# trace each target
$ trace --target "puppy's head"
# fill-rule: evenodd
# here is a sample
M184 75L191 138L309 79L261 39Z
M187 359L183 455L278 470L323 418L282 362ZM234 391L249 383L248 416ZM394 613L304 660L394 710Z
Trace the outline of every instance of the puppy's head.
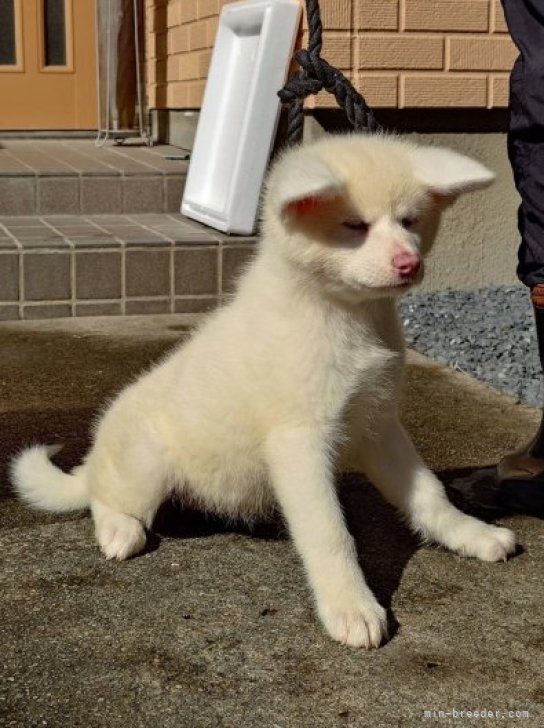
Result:
M421 280L423 273L423 257L430 249L438 228L441 211L462 193L488 186L493 180L494 174L477 162L445 148L416 146L400 139L383 135L326 137L314 144L287 151L275 165L269 177L264 204L265 245L274 245L296 265L302 268L330 292L354 303L371 298L390 297L402 292Z

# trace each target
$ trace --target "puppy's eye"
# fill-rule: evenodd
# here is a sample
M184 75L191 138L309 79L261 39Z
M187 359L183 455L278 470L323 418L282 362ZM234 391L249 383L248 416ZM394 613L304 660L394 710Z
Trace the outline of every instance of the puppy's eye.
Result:
M415 226L415 224L418 222L417 218L413 217L405 217L401 219L401 224L404 228L409 229L410 229Z
M347 228L347 229L361 233L366 233L369 228L369 224L363 220L354 218L354 219L347 220L342 223L343 227Z

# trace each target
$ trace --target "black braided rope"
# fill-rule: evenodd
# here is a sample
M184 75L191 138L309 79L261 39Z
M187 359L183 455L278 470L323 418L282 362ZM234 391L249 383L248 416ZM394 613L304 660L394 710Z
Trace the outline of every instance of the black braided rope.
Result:
M288 121L287 140L288 144L296 144L302 140L303 126L303 103L305 98L324 89L334 95L339 106L344 110L349 121L357 132L376 132L382 128L376 120L372 111L363 97L340 71L332 66L320 56L322 45L322 25L320 13L319 0L306 0L306 9L309 31L308 48L295 53L294 58L302 68L289 77L283 89L277 92L281 101L288 109Z

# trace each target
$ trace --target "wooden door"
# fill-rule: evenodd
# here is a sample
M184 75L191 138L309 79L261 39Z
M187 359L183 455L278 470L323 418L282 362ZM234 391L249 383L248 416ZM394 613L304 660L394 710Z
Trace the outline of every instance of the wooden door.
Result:
M95 0L0 0L0 130L68 130L97 128L95 26Z

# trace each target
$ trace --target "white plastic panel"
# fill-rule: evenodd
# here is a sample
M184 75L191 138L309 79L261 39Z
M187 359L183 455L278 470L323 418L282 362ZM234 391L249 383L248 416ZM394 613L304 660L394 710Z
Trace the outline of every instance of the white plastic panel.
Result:
M221 14L181 208L182 214L225 232L243 234L254 232L260 192L276 129L280 107L277 91L283 86L291 59L300 17L300 6L297 0L249 0L224 6Z

